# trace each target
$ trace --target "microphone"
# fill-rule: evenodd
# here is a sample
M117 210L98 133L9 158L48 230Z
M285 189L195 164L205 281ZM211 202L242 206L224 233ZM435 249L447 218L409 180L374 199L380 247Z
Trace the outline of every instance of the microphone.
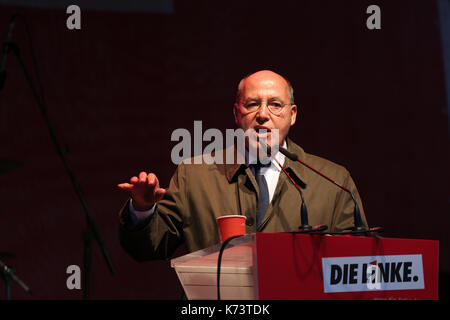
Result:
M326 230L328 227L325 225L318 225L313 227L309 225L307 208L305 202L302 190L295 182L290 175L275 157L273 157L282 170L284 172L291 182L299 192L302 201L300 213L301 221L301 225L299 226L300 232L306 232L319 231ZM267 150L267 154L269 157L272 156L271 147L266 144L261 138L259 141L262 146Z
M310 226L308 220L308 216L307 209L301 188L298 186L289 174L276 158L274 156L274 158L283 171L289 179L299 192L302 201L300 213L301 220L301 224L299 227L300 230L304 230L307 231L312 230L313 227Z
M350 194L351 198L354 203L354 231L359 232L364 232L369 231L364 228L360 211L359 207L355 198L352 192L348 189L338 183L317 170L313 168L299 159L297 155L289 151L282 147L279 147L279 151L292 161L296 161L300 163L313 171L327 180L331 182L343 190Z
M8 30L5 42L3 43L3 47L2 54L0 62L0 90L3 89L5 83L6 77L6 63L12 38L12 36L15 24L15 20L18 15L16 12L15 14L13 14L11 18L8 26Z

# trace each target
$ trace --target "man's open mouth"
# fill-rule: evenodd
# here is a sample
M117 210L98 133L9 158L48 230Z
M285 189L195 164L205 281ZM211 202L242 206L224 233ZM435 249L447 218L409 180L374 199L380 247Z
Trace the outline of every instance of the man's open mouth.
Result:
M271 129L263 126L258 126L254 127L254 129L257 135L260 136L264 136L268 135L271 131Z

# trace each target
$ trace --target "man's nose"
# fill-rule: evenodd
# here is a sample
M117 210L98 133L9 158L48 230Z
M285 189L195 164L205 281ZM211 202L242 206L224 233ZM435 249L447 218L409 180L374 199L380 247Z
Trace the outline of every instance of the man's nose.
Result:
M269 115L269 111L267 105L268 104L263 103L258 110L257 113L256 117L258 122L261 123L263 123L269 120L270 119Z

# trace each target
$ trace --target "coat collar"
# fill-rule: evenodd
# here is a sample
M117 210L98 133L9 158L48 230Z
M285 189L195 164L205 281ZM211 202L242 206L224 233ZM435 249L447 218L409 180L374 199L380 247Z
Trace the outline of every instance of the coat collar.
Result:
M301 182L303 188L306 187L307 181L307 171L306 173L307 168L305 168L302 164L297 161L293 161L289 159L288 160L287 156L284 164L284 168L288 171L289 168L294 174ZM288 147L288 151L297 155L300 160L305 160L306 158L306 154L302 148L298 145L288 138L287 139Z
M225 169L225 173L229 183L231 183L241 170L244 171L246 167L247 167L245 163L243 164L237 163L236 158L237 160L237 154L238 150L236 144L234 144L225 149L226 155L228 151L229 152L234 152L235 162L230 164L226 163L224 165ZM235 149L233 151L229 150L231 149ZM224 158L226 158L225 155Z
M307 184L306 177L306 169L303 165L298 162L286 158L283 166L288 172L291 171L302 183L304 188ZM244 172L247 167L247 164L232 163L234 164L225 164L225 173L227 178L230 183L234 180L236 176L242 172ZM303 149L287 137L288 151L289 151L297 155L300 159L304 160L306 155ZM237 149L235 145L228 147L233 148L236 156Z

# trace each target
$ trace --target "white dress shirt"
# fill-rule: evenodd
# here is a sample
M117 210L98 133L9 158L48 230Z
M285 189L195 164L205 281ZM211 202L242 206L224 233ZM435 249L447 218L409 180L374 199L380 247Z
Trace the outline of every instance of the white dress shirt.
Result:
M261 167L261 172L264 176L266 180L268 188L269 194L269 204L272 200L278 181L280 173L282 169L278 164L276 160L282 165L284 165L285 157L282 153L278 151L275 156L271 158L271 165L266 167ZM256 164L257 159L248 152L248 164ZM283 147L286 148L287 144L285 140Z

